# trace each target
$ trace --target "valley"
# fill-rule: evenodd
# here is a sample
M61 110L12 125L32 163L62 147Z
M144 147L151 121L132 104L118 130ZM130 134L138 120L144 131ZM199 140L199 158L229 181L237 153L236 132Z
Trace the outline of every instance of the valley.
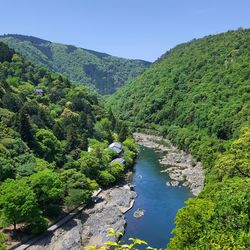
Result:
M179 45L168 51L152 64L141 60L128 60L93 51L82 49L69 45L57 44L34 37L18 35L5 35L0 37L0 227L0 250L5 249L15 242L21 242L28 238L41 235L64 214L78 207L85 207L84 212L38 244L30 249L80 249L89 244L102 245L109 240L120 250L122 243L110 232L111 237L106 237L108 226L125 233L122 238L127 244L132 236L140 238L153 247L171 250L188 249L250 249L250 219L249 215L250 197L250 29L239 29L193 40ZM91 208L93 193L100 188L103 190L95 205ZM133 185L135 193L122 185L128 178ZM146 249L143 242L139 249Z
M27 60L31 61L36 65L61 74L68 78L73 82L77 84L82 84L91 88L93 88L102 95L109 95L115 92L119 88L123 86L127 81L131 80L140 74L151 65L151 63L143 60L130 60L113 56L103 53L77 47L72 45L68 45L57 43L53 43L49 41L35 37L29 36L9 34L9 35L0 36L0 40L24 56Z

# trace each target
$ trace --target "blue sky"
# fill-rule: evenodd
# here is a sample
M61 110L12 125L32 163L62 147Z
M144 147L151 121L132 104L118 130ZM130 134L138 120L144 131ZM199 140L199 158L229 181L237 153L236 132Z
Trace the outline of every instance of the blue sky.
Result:
M180 43L181 43L210 34L214 34L241 27L246 28L250 28L250 0L1 0L0 4L1 8L0 23L0 34L13 33L37 36L51 41L75 45L81 47L108 53L114 55L129 58L135 58L153 61L159 57L169 49Z

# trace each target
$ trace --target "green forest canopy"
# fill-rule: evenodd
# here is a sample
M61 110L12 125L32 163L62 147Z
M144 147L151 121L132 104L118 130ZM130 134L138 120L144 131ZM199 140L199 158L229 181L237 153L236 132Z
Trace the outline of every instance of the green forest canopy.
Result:
M42 66L48 69L62 74L74 82L84 84L89 86L93 86L102 94L110 94L114 92L119 88L124 85L125 82L134 78L143 72L147 68L149 67L150 63L142 60L133 60L116 57L107 54L85 49L74 47L76 46L54 43L38 38L30 36L16 35L10 34L8 35L0 36L0 41L4 42L31 61L37 65Z
M108 105L118 117L135 129L154 129L167 136L181 148L190 152L203 163L206 171L206 186L197 198L189 199L186 206L179 211L176 218L176 227L168 249L250 249L250 220L249 216L250 198L250 49L250 30L240 30L203 38L180 45L168 52L140 76L126 85L109 99ZM112 185L124 172L124 167L119 164L110 169L110 161L116 156L113 151L107 150L107 145L115 138L123 142L125 161L132 164L136 150L132 139L127 139L127 127L120 121L115 118L109 108L105 109L99 99L85 87L72 85L69 80L60 75L32 65L0 42L3 53L0 53L0 155L1 159L0 174L1 189L0 193L1 225L25 223L35 235L46 228L47 219L59 213L62 206L77 206L78 202L87 203L93 189ZM24 204L28 204L25 214L22 210ZM0 248L4 237L0 234ZM23 216L15 217L19 210ZM17 193L10 193L14 188ZM22 198L21 204L17 198Z
M250 214L249 210L250 204L250 113L250 29L241 29L216 35L212 35L177 46L166 53L147 70L141 75L127 84L110 97L107 104L115 114L136 130L154 129L167 136L179 147L192 153L197 159L201 160L206 171L206 184L202 193L195 199L188 200L186 206L177 213L175 235L167 248L172 249L250 249Z
M56 73L52 73L43 68L35 66L0 42L0 175L0 228L13 224L15 229L20 222L33 234L38 234L46 229L48 219L55 218L65 206L70 209L89 202L93 191L101 187L109 187L123 178L127 168L131 166L136 155L136 149L133 139L128 138L127 127L120 121L115 118L110 110L106 110L95 94L84 86L75 86L66 78ZM108 145L115 140L122 142L123 148L123 156L127 165L110 162L118 156L112 149L108 149ZM0 249L5 238L0 233Z

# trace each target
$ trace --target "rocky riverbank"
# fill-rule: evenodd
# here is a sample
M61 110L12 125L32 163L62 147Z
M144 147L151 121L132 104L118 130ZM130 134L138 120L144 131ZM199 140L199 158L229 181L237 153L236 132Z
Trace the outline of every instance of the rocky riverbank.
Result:
M167 167L160 172L167 172L172 180L166 183L167 186L177 186L179 185L188 186L194 195L197 196L201 191L203 187L205 175L201 163L196 161L191 155L181 150L176 147L168 140L160 136L148 135L141 133L134 133L134 138L138 144L146 147L153 148L159 150L164 153L163 158L159 161L162 165Z
M101 247L106 241L115 240L111 237L107 237L107 228L112 228L116 231L124 232L126 222L124 216L125 212L130 209L136 196L135 192L131 191L127 184L124 186L110 189L102 191L99 195L100 200L93 207L86 209L75 219L67 223L61 228L57 230L52 234L38 242L34 245L28 248L32 250L77 250L84 249L84 247L94 244Z

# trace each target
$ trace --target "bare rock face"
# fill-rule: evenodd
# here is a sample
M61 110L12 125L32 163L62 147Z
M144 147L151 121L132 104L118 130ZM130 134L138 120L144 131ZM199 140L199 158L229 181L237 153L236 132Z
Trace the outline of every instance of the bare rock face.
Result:
M79 219L75 219L67 223L61 228L57 230L52 234L46 237L38 242L34 245L28 248L28 249L33 250L45 250L43 249L52 250L71 250L69 249L76 250L83 249L81 241L81 237L82 225L81 221Z
M136 193L125 186L121 187L105 190L100 194L101 202L98 203L92 208L84 210L77 218L70 221L57 230L52 234L44 238L28 249L34 250L79 250L83 249L87 246L95 244L100 247L103 246L106 241L114 241L114 237L107 237L109 227L115 230L115 231L124 232L126 221L125 222L124 212L131 208L131 205L136 197Z
M136 192L132 191L126 186L122 187L124 188L118 188L112 189L110 193L109 192L109 196L108 200L117 205L122 212L125 213L126 210L131 206L131 202L135 199L137 195Z
M100 203L96 204L94 208L86 211L88 217L85 222L83 226L82 235L82 243L86 246L96 244L101 247L107 241L112 241L116 240L112 237L107 237L108 230L106 229L111 228L118 232L124 232L124 230L126 223L124 215L124 212L131 208L131 204L136 196L136 192L132 191L125 186L121 187L115 188L103 191L100 196L104 200Z
M185 175L187 186L189 186L190 187L194 195L197 196L202 190L204 184L205 174L204 176L204 171L200 162L198 162L194 167L190 167L186 168L183 172L184 177Z
M112 204L107 206L103 205L99 206L98 209L94 209L90 211L88 211L89 216L87 220L85 222L83 226L82 234L81 234L83 246L95 244L98 246L102 246L107 241L112 241L116 240L112 237L107 237L108 231L107 229L110 228L114 229L116 231L124 232L124 229L126 222L122 213L119 208L116 204Z
M81 249L82 247L81 240L81 236L82 226L81 221L77 220L75 221L78 221L78 225L77 226L72 228L70 231L66 231L66 233L64 234L62 234L62 238L60 240L56 241L53 247L55 249L66 250L70 249L75 250Z

